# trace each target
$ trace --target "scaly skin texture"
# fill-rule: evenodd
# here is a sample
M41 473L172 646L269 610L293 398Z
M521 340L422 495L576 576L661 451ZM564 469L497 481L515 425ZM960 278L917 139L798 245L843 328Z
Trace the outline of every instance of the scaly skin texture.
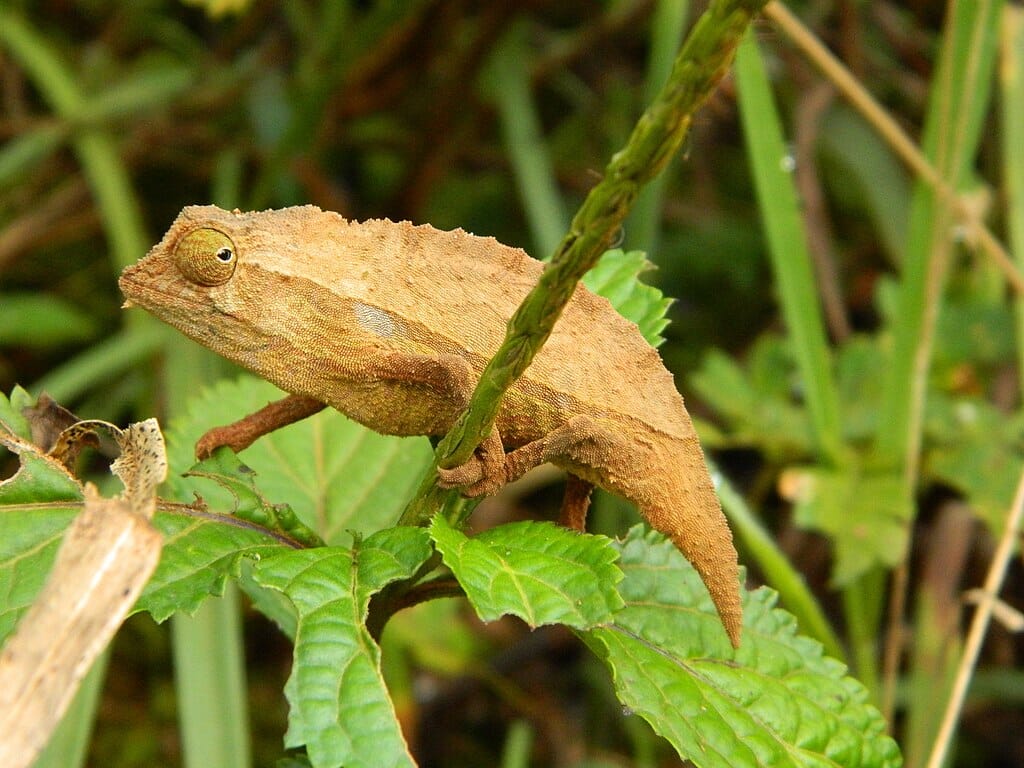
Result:
M538 277L543 266L520 250L465 233L381 220L354 222L312 206L254 213L228 212L212 206L186 207L163 238L141 262L125 270L119 282L130 306L141 306L207 347L257 373L293 395L278 422L260 421L246 440L234 441L227 430L212 432L203 449L222 444L243 447L256 435L329 405L378 432L399 435L444 435L467 404L477 378L504 338L507 321ZM496 431L469 464L442 472L441 479L472 494L491 492L542 461L550 461L579 478L635 502L650 524L667 535L700 572L734 646L739 642L741 618L736 554L689 416L657 352L606 301L579 286L554 331L523 376L508 390L495 423Z

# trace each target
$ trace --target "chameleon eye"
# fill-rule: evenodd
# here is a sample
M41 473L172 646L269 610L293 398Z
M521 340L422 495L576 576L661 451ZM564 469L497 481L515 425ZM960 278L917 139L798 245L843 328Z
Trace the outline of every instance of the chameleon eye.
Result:
M217 230L210 228L201 228L188 233L176 244L173 254L174 262L186 279L203 286L216 286L224 283L232 276L236 263L236 255L234 245L228 236Z

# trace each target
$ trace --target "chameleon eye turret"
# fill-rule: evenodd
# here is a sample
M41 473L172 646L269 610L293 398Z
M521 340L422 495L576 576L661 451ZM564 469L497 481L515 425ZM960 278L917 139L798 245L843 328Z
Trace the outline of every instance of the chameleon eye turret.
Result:
M216 286L225 283L234 273L237 258L234 244L226 234L213 228L201 228L192 231L181 238L175 247L173 253L174 262L184 277L191 282L206 286Z

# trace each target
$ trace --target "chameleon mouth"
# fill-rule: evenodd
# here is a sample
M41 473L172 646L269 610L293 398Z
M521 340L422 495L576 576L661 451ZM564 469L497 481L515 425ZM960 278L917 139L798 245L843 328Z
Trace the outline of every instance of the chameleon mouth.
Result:
M193 309L200 309L203 305L201 299L192 295L186 290L169 290L150 280L145 279L145 275L139 276L139 264L126 269L119 278L118 285L125 297L124 308L140 307L150 311L157 311L170 305L177 304L183 304Z

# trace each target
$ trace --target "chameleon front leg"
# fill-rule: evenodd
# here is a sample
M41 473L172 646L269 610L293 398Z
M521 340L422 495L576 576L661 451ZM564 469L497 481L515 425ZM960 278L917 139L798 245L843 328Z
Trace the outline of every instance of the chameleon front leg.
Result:
M472 391L473 373L466 360L455 355L428 355L381 349L369 346L339 360L333 360L321 370L329 371L328 384L315 396L292 394L234 423L209 430L196 444L196 455L203 459L220 446L227 446L239 453L261 436L317 413L329 404L353 418L371 425L386 417L392 421L378 425L378 431L391 434L430 434L438 425L432 422L439 418L443 426L446 412L453 415L464 408ZM384 414L380 409L380 403L392 403ZM366 385L370 385L372 395L366 395Z
M227 446L237 453L245 449L261 436L313 415L326 407L323 402L306 396L293 394L269 404L263 408L231 424L210 429L200 437L195 446L196 457L202 459L210 456L216 448Z

